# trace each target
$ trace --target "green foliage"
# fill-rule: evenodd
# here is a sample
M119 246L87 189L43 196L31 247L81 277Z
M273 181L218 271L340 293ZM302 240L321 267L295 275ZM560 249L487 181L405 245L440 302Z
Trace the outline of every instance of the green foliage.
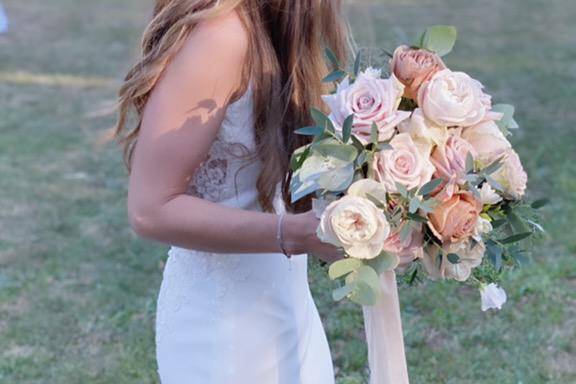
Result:
M416 46L436 53L440 56L443 56L451 52L455 44L458 35L456 27L444 25L435 25L427 28L421 36Z

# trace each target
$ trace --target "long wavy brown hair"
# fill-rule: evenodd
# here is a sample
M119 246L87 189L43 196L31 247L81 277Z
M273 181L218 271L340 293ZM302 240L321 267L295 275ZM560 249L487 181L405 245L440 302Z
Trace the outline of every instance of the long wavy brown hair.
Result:
M265 211L274 212L273 201L278 183L282 183L283 196L291 210L299 212L309 208L307 203L293 205L289 203L288 190L290 177L289 164L291 153L297 148L307 143L307 138L294 133L294 129L311 124L309 112L312 106L321 108L321 94L326 91L320 82L328 72L324 54L326 48L331 49L343 64L347 57L347 29L343 20L340 0L157 0L153 17L143 36L141 58L128 73L119 92L119 117L114 136L124 145L124 159L129 171L142 120L142 113L152 91L169 62L182 46L187 36L199 22L235 9L241 17L249 36L249 51L244 73L243 85L252 82L254 91L254 116L257 153L263 165L257 184L260 204ZM136 121L130 130L128 124L133 113Z

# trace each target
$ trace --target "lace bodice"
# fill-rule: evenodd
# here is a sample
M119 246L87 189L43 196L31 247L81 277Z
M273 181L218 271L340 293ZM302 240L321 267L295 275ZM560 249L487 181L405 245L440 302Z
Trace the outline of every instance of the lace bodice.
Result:
M214 202L245 209L258 209L256 182L261 169L261 163L255 154L256 148L253 124L253 113L252 88L249 86L246 92L236 101L228 106L224 120L206 158L195 174L188 188L189 194Z

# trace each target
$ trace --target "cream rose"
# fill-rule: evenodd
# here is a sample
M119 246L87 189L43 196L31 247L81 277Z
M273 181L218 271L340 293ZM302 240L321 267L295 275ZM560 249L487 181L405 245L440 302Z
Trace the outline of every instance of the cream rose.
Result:
M392 137L398 124L410 116L410 112L397 110L405 87L393 76L387 79L381 79L378 71L370 69L360 73L353 85L347 78L340 84L335 94L322 96L331 111L330 117L339 130L349 115L354 114L354 121L352 131L354 135L364 142L369 142L373 123L377 124L379 140L384 141Z
M430 181L434 172L434 167L430 161L430 146L414 141L408 133L400 133L393 138L390 142L392 149L383 150L375 154L372 166L376 180L381 181L388 192L397 192L396 182L410 189L421 186Z
M464 129L461 136L473 146L477 154L477 160L481 162L485 167L504 155L504 153L510 149L511 145L494 121L485 121L477 125Z
M345 196L327 206L321 218L317 233L320 240L343 248L350 257L360 259L371 259L377 257L382 251L384 243L390 233L390 226L384 214L376 205L366 198L355 196Z
M491 107L490 102L490 97L484 94L482 84L465 73L461 72L453 72L446 69L436 73L426 84L424 84L420 89L418 93L418 104L426 117L438 125L450 127L466 127L478 124L486 118L487 114Z
M418 91L423 83L427 81L437 72L446 68L445 64L437 54L423 49L414 49L404 45L397 48L394 53L390 65L390 70L406 88L405 89L404 96L411 99L416 99Z
M434 234L444 243L460 242L467 239L473 235L480 214L482 210L482 205L470 192L462 191L454 194L448 199L436 206L433 212L428 215L429 220L428 224Z
M445 142L448 136L448 130L446 127L440 126L425 118L420 108L416 108L409 119L405 120L399 124L398 129L399 133L409 133L413 139L424 141L432 145L439 145Z
M512 197L516 199L520 198L525 194L527 183L527 175L523 167L520 159L517 153L513 149L509 149L504 155L505 159L501 168L492 175L492 176L499 184L503 186L505 192Z
M455 243L445 245L442 250L438 245L432 245L427 248L422 260L424 267L431 279L453 279L459 281L466 281L471 276L472 270L481 264L485 251L485 245L481 242L474 243L470 240L465 242ZM458 255L458 263L452 263L447 256L448 254L454 254ZM442 257L440 262L437 257Z

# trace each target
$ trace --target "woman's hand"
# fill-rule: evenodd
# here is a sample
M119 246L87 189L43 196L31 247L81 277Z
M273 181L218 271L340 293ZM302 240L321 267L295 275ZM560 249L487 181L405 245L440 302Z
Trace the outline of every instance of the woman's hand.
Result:
M287 215L285 221L284 234L285 244L289 253L294 254L301 254L306 253L317 257L325 262L330 263L344 258L343 251L330 244L322 242L317 235L317 228L320 221L312 210L303 214Z

